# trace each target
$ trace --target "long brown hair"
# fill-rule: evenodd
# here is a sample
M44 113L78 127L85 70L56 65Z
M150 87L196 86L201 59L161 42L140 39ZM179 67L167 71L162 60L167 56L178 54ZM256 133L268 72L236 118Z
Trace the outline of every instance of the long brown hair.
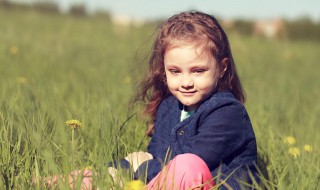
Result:
M210 15L196 11L188 11L174 15L162 23L158 31L158 34L153 45L149 62L149 68L147 76L141 83L141 90L137 93L138 100L143 100L146 104L144 112L145 113L150 116L153 121L155 120L158 107L163 99L170 95L170 92L166 84L164 65L164 55L167 48L169 46L176 41L190 43L194 43L201 46L216 59L220 65L223 59L227 60L227 69L223 77L219 81L217 85L217 91L227 90L231 92L240 102L244 103L245 99L245 95L237 73L233 58L231 52L228 39L224 31L217 20L217 19Z

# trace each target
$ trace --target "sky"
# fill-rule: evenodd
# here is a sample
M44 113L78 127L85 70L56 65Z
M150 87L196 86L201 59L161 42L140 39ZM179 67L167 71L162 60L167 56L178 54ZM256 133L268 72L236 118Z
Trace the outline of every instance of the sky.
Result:
M217 17L228 19L240 18L251 19L270 19L282 17L288 19L295 19L304 16L306 16L316 21L320 21L320 0L264 0L266 1L258 0L39 0L42 1L49 1L56 2L62 10L66 11L72 4L82 4L86 5L88 11L92 12L96 10L107 10L114 15L121 16L126 16L138 19L145 19L166 18L179 12L192 9L193 10L197 10L212 14ZM29 2L33 0L19 0Z

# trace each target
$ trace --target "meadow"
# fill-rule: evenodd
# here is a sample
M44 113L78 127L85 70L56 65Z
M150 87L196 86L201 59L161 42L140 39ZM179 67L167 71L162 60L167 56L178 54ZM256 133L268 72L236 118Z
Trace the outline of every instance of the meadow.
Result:
M99 173L94 182L102 189L119 188L111 179L107 172L107 163L112 160L121 158L129 152L146 149L149 139L145 134L147 119L140 114L141 106L130 106L130 101L136 91L138 81L144 76L147 66L147 54L152 44L156 25L118 27L104 17L78 17L67 15L47 14L30 11L17 11L0 8L0 189L41 189L43 186L35 186L31 179L58 174L65 174L76 169L90 168ZM320 42L284 40L280 41L239 35L227 31L239 74L247 95L246 107L249 113L256 135L261 173L261 189L320 189L320 153L319 149L320 139L320 102L318 98L320 91L319 58ZM72 119L81 121L81 128L71 129L65 122ZM122 174L124 181L130 181L131 172Z

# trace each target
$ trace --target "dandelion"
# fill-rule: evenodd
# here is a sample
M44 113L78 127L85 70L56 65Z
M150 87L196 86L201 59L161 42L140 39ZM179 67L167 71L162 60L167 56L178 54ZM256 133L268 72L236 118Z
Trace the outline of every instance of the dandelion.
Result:
M295 138L291 136L287 136L283 141L285 144L292 145L296 143L296 139Z
M289 152L289 154L295 158L298 158L296 157L300 156L300 152L301 152L299 148L295 147L291 147L288 152Z
M93 166L87 166L83 168L85 169L83 170L88 170L93 171L94 170Z
M313 147L311 145L307 144L305 145L304 146L304 151L307 152L312 152L313 151Z
M14 46L10 48L10 53L14 55L18 53L19 49L15 46Z
M68 120L64 123L72 129L71 136L72 152L72 166L76 165L75 164L75 153L76 155L75 142L74 131L78 128L80 128L82 124L81 123L79 120L74 120L75 119L71 120Z
M76 129L82 126L81 122L78 120L68 120L64 123L72 129Z
M138 180L134 180L129 182L125 185L125 186L124 190L142 190L146 189L145 185L142 181Z

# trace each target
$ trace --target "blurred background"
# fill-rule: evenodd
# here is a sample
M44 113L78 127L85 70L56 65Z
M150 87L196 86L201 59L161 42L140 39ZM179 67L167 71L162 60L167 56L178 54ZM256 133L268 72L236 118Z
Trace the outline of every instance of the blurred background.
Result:
M195 0L177 1L164 0L160 1L136 0L127 1L125 0L112 1L104 0L1 0L0 5L8 9L20 8L21 9L32 9L37 11L61 14L67 14L87 16L102 15L106 16L115 23L123 25L130 25L128 24L141 25L150 22L167 18L172 15L185 10L200 10L214 15L222 20L226 28L236 30L241 33L260 35L270 38L279 38L302 39L319 40L319 32L320 12L319 10L320 2L315 0L308 0L304 1L298 0L285 0L279 1L273 0L266 2L261 2L253 0L239 1L235 0L217 1L204 0L200 1Z

